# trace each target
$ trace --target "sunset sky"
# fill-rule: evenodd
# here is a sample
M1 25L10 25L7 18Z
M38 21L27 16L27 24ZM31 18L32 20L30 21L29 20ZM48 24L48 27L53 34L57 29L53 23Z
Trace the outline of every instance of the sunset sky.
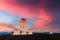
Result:
M47 31L51 32L49 31L56 32L60 32L60 0L0 0L0 25L2 24L6 25L4 24L10 24L14 26L12 27L5 26L3 27L4 26L0 26L0 28L2 28L2 31L5 27L7 29L12 28L19 28L19 23L21 18L26 18L27 19L29 28L32 28L34 32L42 32ZM1 31L1 30L0 29L0 31ZM4 29L4 31L5 31L5 30Z

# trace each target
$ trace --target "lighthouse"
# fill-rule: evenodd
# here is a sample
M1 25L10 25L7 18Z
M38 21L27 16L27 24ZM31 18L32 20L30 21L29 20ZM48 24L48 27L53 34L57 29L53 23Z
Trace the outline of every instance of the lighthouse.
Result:
M26 19L24 18L22 18L20 22L20 26L19 29L14 29L13 34L14 35L28 35L32 34L32 29L29 29L28 27L28 23Z

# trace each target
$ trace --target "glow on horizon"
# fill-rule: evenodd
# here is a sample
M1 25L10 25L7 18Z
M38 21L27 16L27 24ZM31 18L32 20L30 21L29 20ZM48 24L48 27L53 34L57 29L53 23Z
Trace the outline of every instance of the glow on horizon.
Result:
M0 32L8 32L13 31L13 28L9 26L11 25L7 24L0 24Z

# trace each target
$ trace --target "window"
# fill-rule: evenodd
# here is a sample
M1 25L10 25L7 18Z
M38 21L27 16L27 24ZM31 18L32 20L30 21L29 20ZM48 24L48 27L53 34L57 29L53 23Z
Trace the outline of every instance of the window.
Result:
M22 34L22 30L20 30L20 34Z
M29 32L25 32L28 34L29 34Z

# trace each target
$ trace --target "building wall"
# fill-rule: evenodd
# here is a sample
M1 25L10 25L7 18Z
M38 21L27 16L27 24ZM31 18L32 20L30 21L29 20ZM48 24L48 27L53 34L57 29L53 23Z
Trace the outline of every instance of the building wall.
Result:
M29 31L29 34L32 34L32 30L29 29L28 33Z
M13 34L14 35L20 35L20 30L18 30L14 29Z

